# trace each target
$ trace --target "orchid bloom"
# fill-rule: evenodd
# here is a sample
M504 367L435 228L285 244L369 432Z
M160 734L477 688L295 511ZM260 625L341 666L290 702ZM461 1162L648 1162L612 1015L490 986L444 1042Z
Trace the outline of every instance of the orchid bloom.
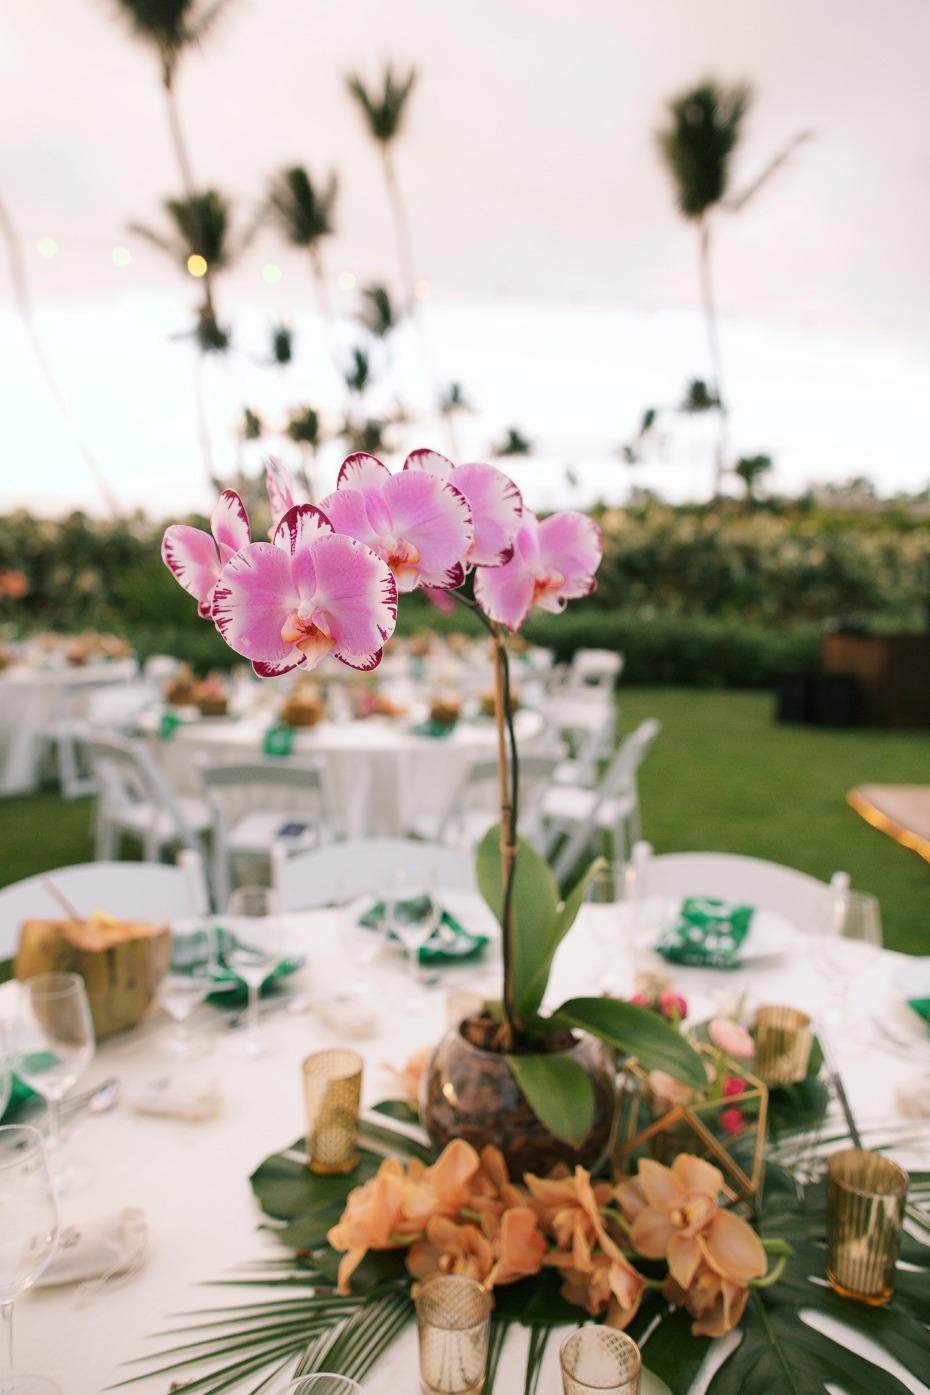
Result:
M337 534L326 516L311 505L296 505L286 513L276 528L271 543L257 542L243 547L230 558L215 584L212 618L231 649L252 661L256 674L265 677L280 675L300 666L313 670L328 654L352 668L367 672L379 665L383 646L393 632L396 621L396 586L386 563L356 539Z
M628 1239L635 1250L647 1258L667 1260L670 1278L687 1293L698 1275L708 1269L730 1286L745 1287L750 1279L765 1275L768 1263L761 1242L747 1222L732 1212L718 1208L717 1199L724 1181L720 1170L694 1155L680 1154L669 1169L651 1158L640 1159L637 1182L626 1184L618 1190L618 1199L628 1216L633 1216Z
M736 1059L749 1059L755 1054L755 1046L752 1036L745 1027L730 1018L717 1018L710 1022L707 1030L711 1040L721 1051Z
M273 456L269 456L266 466L266 488L272 515L271 537L283 517L295 503L292 478L285 466Z
M471 510L474 530L474 539L464 560L467 565L496 567L510 560L513 555L515 539L521 527L523 507L520 491L511 479L496 467L485 463L468 463L456 466L444 456L432 450L420 449L412 452L405 461L404 471L422 471L449 482L465 497Z
M525 510L511 560L496 567L479 567L475 574L475 598L485 613L512 633L519 630L533 605L558 614L569 600L585 596L595 589L594 575L602 556L600 529L584 514L569 511L555 514L540 522L535 515Z
M410 1246L405 1256L406 1267L415 1280L421 1282L440 1274L464 1275L484 1284L494 1265L494 1249L492 1243L474 1223L459 1224L443 1216L435 1216L426 1223L425 1238L416 1241ZM416 1297L416 1285L412 1293Z
M411 469L392 474L377 458L360 452L347 458L340 469L336 490L322 501L320 507L337 531L363 542L389 565L400 592L409 592L422 585L444 589L460 586L464 578L463 560L475 541L471 511L465 497L452 484L424 470Z
M707 1266L701 1266L686 1291L669 1276L663 1288L663 1294L669 1301L686 1308L691 1315L697 1319L692 1325L692 1336L720 1337L731 1331L741 1320L748 1297L748 1289L745 1285L732 1282L722 1277Z
M212 535L188 525L179 524L168 526L164 535L161 554L163 560L182 587L197 599L201 618L210 618L216 583L222 570L237 552L250 543L251 537L248 516L240 496L232 489L221 493L210 518Z

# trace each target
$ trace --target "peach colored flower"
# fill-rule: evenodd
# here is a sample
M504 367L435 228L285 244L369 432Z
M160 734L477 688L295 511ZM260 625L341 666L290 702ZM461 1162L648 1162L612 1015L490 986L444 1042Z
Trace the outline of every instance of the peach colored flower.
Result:
M723 1184L722 1174L714 1166L692 1155L681 1154L670 1169L651 1159L640 1159L637 1182L646 1203L633 1218L629 1238L634 1249L648 1258L667 1260L671 1278L687 1292L699 1271L709 1269L727 1283L743 1286L752 1278L764 1276L768 1264L760 1241L746 1221L731 1212L718 1209L717 1200Z
M338 1286L340 1292L348 1294L350 1277L369 1249L384 1250L398 1248L399 1236L416 1234L423 1226L418 1222L410 1229L404 1210L407 1184L402 1165L395 1159L388 1159L381 1165L376 1176L349 1194L345 1211L339 1222L328 1231L327 1239L334 1249L346 1252L339 1265Z
M664 1297L677 1305L685 1307L697 1321L692 1324L692 1334L696 1336L719 1337L732 1330L739 1322L744 1312L748 1296L748 1287L724 1279L710 1268L702 1266L692 1280L690 1287L685 1291L669 1276L663 1290Z
M738 1023L729 1018L720 1018L712 1021L708 1027L708 1033L713 1043L721 1050L736 1059L748 1059L754 1055L755 1047L750 1033Z
M471 1223L459 1224L445 1217L436 1216L427 1223L425 1238L415 1241L408 1250L405 1259L408 1270L418 1283L439 1274L462 1274L484 1284L494 1265L494 1247L478 1226Z
M433 1047L426 1047L410 1056L402 1068L398 1069L387 1063L382 1063L382 1068L391 1077L393 1085L399 1092L398 1097L404 1100L414 1109L418 1108L420 1086L424 1070L432 1054Z
M531 1203L539 1216L543 1231L554 1239L559 1250L570 1251L578 1238L582 1237L588 1246L606 1236L600 1210L601 1206L608 1204L612 1195L612 1187L607 1181L592 1186L589 1173L578 1165L573 1175L560 1177L553 1175L545 1179L527 1173L524 1179L532 1198Z
M644 1279L629 1262L614 1241L605 1234L599 1250L593 1249L579 1230L575 1232L571 1251L557 1251L546 1256L545 1263L560 1270L563 1276L562 1295L569 1303L583 1308L593 1316L599 1316L607 1310L607 1323L618 1328L626 1327L637 1312L645 1287Z
M684 1084L662 1070L651 1070L648 1075L648 1082L652 1096L654 1114L663 1114L672 1108L690 1103L694 1093L693 1088Z
M547 1246L545 1237L539 1230L537 1213L530 1206L512 1206L504 1210L499 1217L488 1216L484 1222L484 1228L493 1241L495 1264L486 1281L488 1288L513 1282L539 1272L542 1267Z

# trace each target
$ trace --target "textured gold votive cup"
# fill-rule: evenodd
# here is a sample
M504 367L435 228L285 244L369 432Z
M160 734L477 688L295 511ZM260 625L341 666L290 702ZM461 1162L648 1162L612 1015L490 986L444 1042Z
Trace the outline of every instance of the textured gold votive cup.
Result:
M416 1300L421 1388L424 1395L478 1395L483 1388L486 1370L491 1301L489 1292L474 1279L461 1275L442 1275L429 1280L420 1287Z
M796 1009L783 1006L763 1006L758 1009L756 1024L756 1044L755 1073L769 1085L785 1085L799 1082L806 1077L813 1041L809 1016Z
M886 1304L893 1295L895 1269L909 1178L903 1169L883 1155L857 1149L850 1149L834 1155L828 1160L827 1233L827 1277L833 1288L842 1296L873 1306Z
M608 1392L612 1395L639 1395L641 1379L642 1359L638 1345L626 1334L611 1327L587 1325L573 1333L561 1344L560 1357L564 1395L589 1395L593 1391Z
M340 1174L351 1170L358 1160L357 1135L363 1061L357 1053L346 1049L331 1049L316 1052L305 1059L303 1066L307 1119L306 1144L310 1171L322 1174Z

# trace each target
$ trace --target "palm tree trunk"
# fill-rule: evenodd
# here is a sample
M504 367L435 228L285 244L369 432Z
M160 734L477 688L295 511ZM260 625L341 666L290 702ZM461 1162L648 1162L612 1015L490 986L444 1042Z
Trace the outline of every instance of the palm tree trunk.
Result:
M195 385L195 410L197 435L206 476L209 486L218 492L224 487L217 476L213 455L212 442L207 417L204 373L206 355L195 345L194 373Z
M389 145L383 144L381 148L385 178L394 221L397 241L398 261L408 314L414 315L416 301L415 290L416 282L409 220L397 177Z
M717 402L719 427L715 455L714 496L720 496L728 446L728 409L725 402L722 359L713 289L711 266L711 234L709 221L703 214L699 221L699 267L701 291L712 373L711 391Z
M163 85L165 93L169 128L178 164L185 196L189 200L194 200L195 186L190 159L180 119L174 86L174 65L163 59Z
M19 314L30 342L43 379L59 415L112 516L116 519L121 515L117 498L106 479L98 461L92 450L80 436L73 422L66 401L47 356L36 326L32 310L20 241L14 225L1 199L0 201L0 231L7 245L14 296Z

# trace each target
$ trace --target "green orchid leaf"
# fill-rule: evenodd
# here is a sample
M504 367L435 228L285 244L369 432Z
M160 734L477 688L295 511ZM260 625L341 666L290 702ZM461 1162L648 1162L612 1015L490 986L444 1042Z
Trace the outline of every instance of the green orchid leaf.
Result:
M596 858L558 909L543 951L535 968L530 977L526 992L517 992L517 1011L521 1018L531 1018L538 1010L545 995L554 956L576 918L592 879L607 864L603 858Z
M519 1004L526 998L542 964L546 965L546 978L558 940L553 941L560 904L558 888L548 864L524 839L518 838L512 903L513 911L513 969L514 1001ZM477 853L476 874L480 892L500 924L503 925L503 882L499 824L485 834Z
M680 1032L659 1016L636 1004L603 997L572 999L563 1004L549 1020L552 1026L583 1029L600 1038L627 1057L634 1057L648 1070L659 1068L683 1083L699 1088L706 1085L706 1073L702 1059Z
M580 1064L566 1055L551 1054L508 1055L506 1059L521 1091L538 1119L560 1139L576 1146L581 1144L589 1134L594 1120L595 1097L591 1079Z

